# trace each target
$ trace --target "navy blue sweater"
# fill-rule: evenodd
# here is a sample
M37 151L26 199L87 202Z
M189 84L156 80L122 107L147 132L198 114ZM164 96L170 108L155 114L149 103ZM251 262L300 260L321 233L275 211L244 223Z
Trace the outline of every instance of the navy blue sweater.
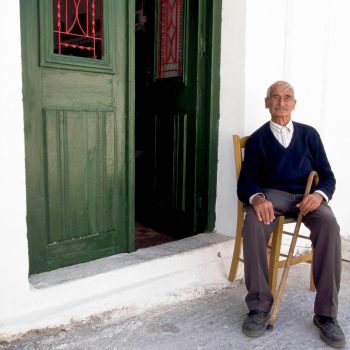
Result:
M271 188L280 190L295 194L303 194L309 173L313 170L317 171L320 180L317 188L313 188L312 191L317 189L322 191L327 195L330 201L335 190L335 179L329 163L320 137L317 131L312 127L301 123L293 122L294 129L292 138L288 147L284 148L275 137L270 128L269 122L267 122L252 134L249 138L246 145L244 159L237 187L238 198L244 203L248 205L250 196L261 191L263 193L263 188Z

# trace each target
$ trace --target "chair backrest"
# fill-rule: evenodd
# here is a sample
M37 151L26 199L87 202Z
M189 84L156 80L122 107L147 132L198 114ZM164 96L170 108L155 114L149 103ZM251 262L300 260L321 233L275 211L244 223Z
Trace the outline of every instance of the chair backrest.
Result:
M236 175L237 182L241 170L243 158L244 154L243 154L246 143L249 137L250 136L241 137L237 135L233 135L234 156L235 161Z
M244 154L244 149L249 136L241 137L237 135L233 135L234 157L235 161L236 175L236 180L238 181L242 165ZM237 198L237 220L236 233L236 237L240 237L239 240L241 240L241 233L243 226L244 216L244 212L243 203ZM240 247L239 250L240 252Z

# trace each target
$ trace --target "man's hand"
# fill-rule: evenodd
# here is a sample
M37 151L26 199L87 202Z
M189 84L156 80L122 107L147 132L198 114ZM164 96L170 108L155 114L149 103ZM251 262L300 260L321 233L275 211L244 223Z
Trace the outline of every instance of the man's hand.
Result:
M272 202L268 201L264 197L260 195L256 195L252 200L252 205L255 211L257 217L260 222L261 220L264 224L268 224L272 223L275 218Z
M318 192L314 192L314 193L307 195L297 206L300 210L303 216L304 216L318 208L321 204L323 200L323 196L319 193Z

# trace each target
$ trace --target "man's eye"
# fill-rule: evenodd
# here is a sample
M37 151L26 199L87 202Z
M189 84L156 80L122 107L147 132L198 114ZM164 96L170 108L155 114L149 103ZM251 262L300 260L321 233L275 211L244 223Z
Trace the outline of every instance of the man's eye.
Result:
M271 99L274 102L280 102L281 100L286 103L290 103L293 99L294 98L290 96L286 96L280 97L282 96L274 95L276 96L272 96Z

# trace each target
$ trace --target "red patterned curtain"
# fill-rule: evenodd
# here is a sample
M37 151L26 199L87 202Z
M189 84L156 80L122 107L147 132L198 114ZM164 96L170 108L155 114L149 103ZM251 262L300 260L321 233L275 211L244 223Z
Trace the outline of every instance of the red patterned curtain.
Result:
M158 78L181 77L182 52L183 20L183 0L160 0L160 18L158 56Z

